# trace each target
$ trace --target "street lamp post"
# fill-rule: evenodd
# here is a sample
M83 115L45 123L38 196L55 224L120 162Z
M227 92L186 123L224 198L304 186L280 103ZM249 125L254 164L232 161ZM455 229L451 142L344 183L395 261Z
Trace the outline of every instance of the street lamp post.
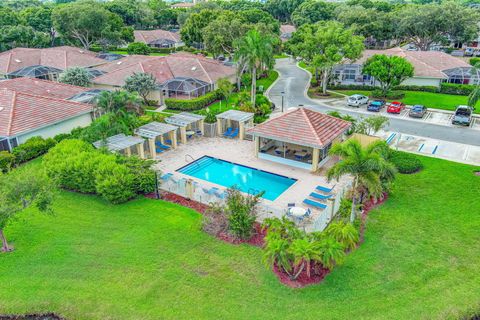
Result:
M281 111L283 114L284 110L284 96L285 92L283 90L281 93Z

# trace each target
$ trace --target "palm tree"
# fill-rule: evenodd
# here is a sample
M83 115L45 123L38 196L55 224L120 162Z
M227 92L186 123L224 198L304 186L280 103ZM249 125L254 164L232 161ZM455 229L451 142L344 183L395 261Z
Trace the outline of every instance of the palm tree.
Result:
M254 107L255 105L257 70L265 68L269 69L273 67L274 63L273 52L273 46L274 40L270 35L264 34L260 34L256 29L252 29L242 38L237 41L236 44L237 49L235 53L235 60L240 64L245 66L250 70L252 78L251 89L251 102Z
M343 245L344 248L350 250L354 248L357 244L359 240L359 233L357 229L350 223L346 223L342 221L338 221L340 222L331 223L325 231L326 235L332 237L336 240Z
M335 264L340 264L345 256L345 252L342 244L337 241L331 237L327 237L322 240L318 242L317 250L319 250L319 260L324 266L330 270L332 270Z
M311 261L320 261L319 251L317 245L315 241L309 241L308 238L300 238L292 241L289 250L293 258L294 269L294 273L292 279L295 280L301 273L306 266L307 275L310 279L311 271Z
M353 222L356 216L355 211L357 198L359 189L363 188L372 196L377 197L381 195L383 191L382 179L392 180L396 172L394 165L387 161L381 154L385 154L385 142L381 141L375 142L364 148L358 140L352 139L340 144L333 145L329 153L340 157L341 161L338 162L327 171L327 177L329 181L335 178L336 180L345 175L353 175L353 192L351 214L350 221Z
M264 248L263 261L268 267L272 267L276 263L278 267L282 268L289 276L292 269L291 264L291 256L289 250L290 243L287 239L283 239L277 234L270 231L265 238L265 242L266 244Z

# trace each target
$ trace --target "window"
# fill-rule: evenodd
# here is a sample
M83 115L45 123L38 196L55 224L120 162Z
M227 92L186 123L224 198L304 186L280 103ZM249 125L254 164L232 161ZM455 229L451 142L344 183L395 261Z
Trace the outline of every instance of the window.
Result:
M343 79L346 80L355 81L356 77L356 70L354 69L346 69L344 70Z

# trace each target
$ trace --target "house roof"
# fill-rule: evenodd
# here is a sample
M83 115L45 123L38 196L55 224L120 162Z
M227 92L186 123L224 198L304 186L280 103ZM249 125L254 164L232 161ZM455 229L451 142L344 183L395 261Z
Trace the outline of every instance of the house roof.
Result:
M79 103L51 97L46 97L9 89L3 88L0 91L0 136L13 136L24 133L63 121L92 111L92 106L87 104Z
M443 52L439 51L409 51L398 47L384 50L365 50L361 58L354 62L356 64L364 64L368 58L376 54L384 54L390 56L396 56L403 57L413 65L414 69L414 76L418 77L445 78L449 78L443 71L460 67L471 67L467 62Z
M246 131L254 136L262 137L309 147L322 148L328 145L336 138L345 132L351 126L350 122L315 111L304 108L299 108L282 115L276 118L271 119Z
M7 74L28 66L40 65L57 68L63 70L73 66L88 67L103 64L107 61L96 57L96 53L74 47L64 46L58 47L40 49L32 48L17 48L1 53L0 54L0 74Z
M177 33L159 29L155 29L157 30L135 30L134 32L135 42L141 42L147 44L149 44L158 40L170 40L176 43L177 43L181 42L180 35Z
M7 89L31 94L46 97L56 98L61 99L67 99L78 94L89 90L89 88L80 87L51 81L44 80L33 78L29 78L21 77L23 78L18 78L6 80L0 82L0 89Z
M189 8L194 6L194 3L186 2L179 2L181 3L172 4L171 7L174 8Z
M192 78L200 80L210 84L214 83L220 78L233 76L236 70L232 67L226 66L215 60L198 55L183 53L177 53L166 56L159 57L153 56L132 55L96 68L107 73L94 79L93 82L99 84L104 84L116 86L123 86L125 78L139 72L152 74L157 79L157 83L160 85L174 78Z
M293 25L284 24L280 26L280 33L283 34L290 34L296 31L296 27Z

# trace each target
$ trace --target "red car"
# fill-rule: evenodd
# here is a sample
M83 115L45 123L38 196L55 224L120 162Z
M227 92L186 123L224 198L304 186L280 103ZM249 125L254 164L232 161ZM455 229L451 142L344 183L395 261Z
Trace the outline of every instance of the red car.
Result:
M405 108L405 104L401 102L395 101L394 100L387 108L387 112L390 113L400 114L402 110L406 109Z

